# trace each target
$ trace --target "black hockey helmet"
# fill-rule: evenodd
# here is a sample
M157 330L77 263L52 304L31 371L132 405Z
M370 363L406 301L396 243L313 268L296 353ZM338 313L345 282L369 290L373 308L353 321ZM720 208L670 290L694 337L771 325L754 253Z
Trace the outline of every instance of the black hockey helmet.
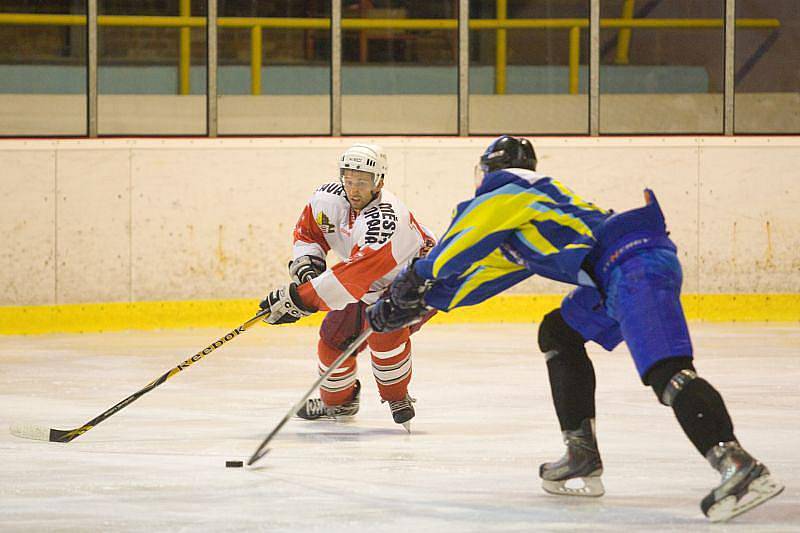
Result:
M492 172L500 169L511 168L520 168L535 171L537 164L537 160L534 149L530 141L524 138L517 138L507 135L502 135L494 140L487 148L480 158L480 166L484 173Z

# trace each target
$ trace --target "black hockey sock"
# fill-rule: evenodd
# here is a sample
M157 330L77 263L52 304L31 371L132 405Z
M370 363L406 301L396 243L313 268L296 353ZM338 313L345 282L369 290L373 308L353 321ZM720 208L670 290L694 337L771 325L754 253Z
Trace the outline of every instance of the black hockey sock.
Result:
M704 456L711 448L719 443L735 440L732 421L721 396L712 385L702 378L698 377L689 382L676 396L672 404L673 410L682 428L697 450Z
M595 375L593 366L582 346L580 352L571 354L559 353L547 361L547 365L552 396L556 412L562 431L578 429L584 419L595 417Z
M552 396L556 412L562 431L579 429L583 420L595 417L595 375L593 366L585 350L583 337L566 323L560 313L560 308L546 314L540 325L538 339L539 346L546 358Z

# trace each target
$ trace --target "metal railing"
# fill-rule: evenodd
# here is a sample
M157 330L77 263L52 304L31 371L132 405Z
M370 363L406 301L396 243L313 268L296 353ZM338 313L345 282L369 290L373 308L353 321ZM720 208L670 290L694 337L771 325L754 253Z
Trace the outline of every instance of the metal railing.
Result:
M590 18L507 19L507 0L497 0L495 19L468 19L468 30L495 31L496 38L494 94L506 94L507 48L507 30L563 30L567 32L569 80L567 90L569 94L578 94L581 56L581 32L590 28ZM182 95L190 94L191 39L190 34L191 28L206 28L207 17L190 16L190 0L180 0L178 16L97 15L97 27L130 27L179 28L178 92ZM258 96L262 91L263 29L327 30L331 28L331 18L217 17L216 28L248 28L251 34L250 93ZM726 28L726 19L710 18L664 19L633 19L634 0L625 0L621 18L600 18L598 28L619 29L616 60L617 64L627 64L632 29L715 29ZM406 30L458 30L458 19L360 18L340 18L341 30L357 30L361 31L379 29ZM87 15L52 14L0 13L0 25L82 26L87 24ZM772 18L741 18L735 20L735 28L751 28L772 29L781 27L780 21ZM726 9L730 9L736 0L726 0ZM467 0L460 0L461 9L467 4ZM464 91L464 83L460 83L459 94ZM337 128L334 124L332 133L337 134ZM591 0L593 6L599 0Z
M581 31L589 29L589 18L506 19L506 0L497 0L497 19L473 19L467 24L470 30L496 31L495 94L506 94L507 48L507 30L531 29L546 30L568 30L569 94L577 94L579 90L580 41ZM190 94L190 64L191 52L190 29L206 27L206 17L188 16L189 0L181 0L179 16L142 16L98 15L98 25L109 27L135 27L180 28L179 61L179 94ZM217 25L221 28L249 28L251 33L250 67L251 79L251 94L258 95L262 90L261 77L264 29L330 29L330 18L286 18L220 17ZM627 63L631 29L719 29L723 27L723 19L635 19L626 16L622 18L602 18L599 27L620 29L617 63ZM343 18L342 30L392 29L397 30L457 30L457 19L363 19ZM3 12L0 16L0 25L36 25L77 26L87 24L84 15L9 14ZM779 28L781 23L776 19L737 19L736 28Z

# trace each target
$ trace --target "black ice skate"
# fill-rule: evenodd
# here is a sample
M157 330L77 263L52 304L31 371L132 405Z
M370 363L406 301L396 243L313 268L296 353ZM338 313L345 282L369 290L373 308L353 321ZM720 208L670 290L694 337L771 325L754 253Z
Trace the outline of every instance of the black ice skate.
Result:
M771 476L768 468L754 458L735 441L729 441L715 446L705 455L709 462L722 476L721 484L708 494L701 502L701 510L713 522L726 521L759 505L782 492L784 488L783 484Z
M407 432L411 433L410 421L415 415L415 411L413 404L417 400L406 394L402 400L388 401L394 422L403 425ZM382 400L383 404L387 400Z
M321 418L332 419L353 417L359 411L360 403L360 382L356 380L352 399L340 405L330 406L325 405L321 398L312 398L307 400L305 405L297 411L296 415L301 418L308 420L316 420Z
M602 471L602 463L597 445L594 428L594 419L584 419L579 429L564 431L562 433L567 450L564 456L560 460L540 465L540 476L542 480L542 488L550 494L559 495L591 497L598 497L604 495L604 489L601 479Z

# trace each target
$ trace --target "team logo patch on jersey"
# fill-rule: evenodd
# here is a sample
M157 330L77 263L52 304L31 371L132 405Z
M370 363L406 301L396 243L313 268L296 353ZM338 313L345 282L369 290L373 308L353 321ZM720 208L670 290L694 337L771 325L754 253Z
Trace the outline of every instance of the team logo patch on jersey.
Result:
M398 219L390 203L380 203L362 212L368 228L365 235L365 244L383 244L393 235L396 229Z
M317 224L323 233L335 233L335 226L331 222L328 216L324 212L320 212L316 218Z

